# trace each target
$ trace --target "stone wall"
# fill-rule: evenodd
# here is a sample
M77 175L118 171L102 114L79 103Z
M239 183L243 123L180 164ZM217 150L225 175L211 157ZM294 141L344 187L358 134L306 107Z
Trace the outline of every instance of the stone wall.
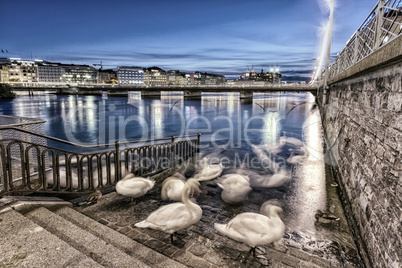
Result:
M338 174L339 183L357 231L357 239L367 266L380 267L402 267L402 111L402 87L401 82L402 64L400 60L392 64L334 83L324 92L320 90L318 96L324 127L326 131L328 146L334 167Z

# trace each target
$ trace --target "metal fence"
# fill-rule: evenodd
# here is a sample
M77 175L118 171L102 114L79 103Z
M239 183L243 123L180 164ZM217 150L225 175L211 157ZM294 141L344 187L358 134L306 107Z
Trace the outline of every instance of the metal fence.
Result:
M331 66L329 72L329 78L332 79L347 69L360 61L378 49L402 34L402 0L392 0L382 1L384 0L378 2L364 21L352 37L350 38L345 47L339 54Z
M83 146L15 127L0 127L0 133L13 131L20 134L19 138L4 137L0 139L0 195L16 192L79 193L90 192L98 188L107 188L115 185L121 178L130 173L140 176L144 176L164 170L173 168L185 161L195 156L199 149L200 134L161 139L121 142L92 146ZM50 140L54 142L64 144L81 151L85 149L89 153L82 153L50 147L43 143L32 142L37 138L42 139L46 142Z

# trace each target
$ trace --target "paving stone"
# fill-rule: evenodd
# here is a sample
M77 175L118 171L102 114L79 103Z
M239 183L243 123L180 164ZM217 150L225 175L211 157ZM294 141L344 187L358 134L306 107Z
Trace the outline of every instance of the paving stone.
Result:
M203 245L198 243L194 243L189 249L190 252L196 256L202 257L203 255L207 253L208 249L208 248Z
M177 250L172 256L175 260L183 264L187 264L192 258L193 256L194 255L190 253L183 250Z
M126 227L119 229L119 232L126 235L128 233L132 230L131 229L130 227Z
M209 262L210 262L215 265L219 267L225 266L224 265L224 260L222 259L222 255L217 253L214 251L210 251L206 253L203 258Z
M323 268L327 267L331 267L331 266L330 262L321 258L315 256L311 256L311 262L319 266L319 267L323 267Z
M131 229L129 233L126 235L133 239L137 241L137 242L144 243L152 238L145 234L135 229Z
M192 258L187 264L188 267L197 268L207 268L212 267L212 264L205 260L200 258Z
M292 267L296 267L300 261L300 260L295 257L282 253L279 252L269 248L266 249L267 253L266 254L267 258L272 259L273 259L282 263L283 263Z
M305 261L309 261L311 259L311 255L299 250L293 248L289 248L289 253L290 255Z

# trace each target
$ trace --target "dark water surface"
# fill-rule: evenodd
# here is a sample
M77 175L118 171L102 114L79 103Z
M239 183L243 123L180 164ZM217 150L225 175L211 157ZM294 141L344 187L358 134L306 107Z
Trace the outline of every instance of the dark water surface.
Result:
M309 93L283 93L255 94L253 99L240 100L237 93L204 94L200 99L186 99L181 95L163 94L159 99L142 99L138 93L132 92L126 97L112 97L64 95L21 96L9 101L0 101L0 114L36 118L46 120L46 134L80 144L90 145L129 140L150 139L201 133L202 148L201 153L213 162L222 162L225 167L223 174L235 173L241 167L245 173L252 172L263 175L276 173L272 165L277 166L291 174L291 178L278 187L271 188L257 187L249 194L251 206L247 206L247 200L235 209L236 213L253 209L258 211L260 204L269 199L278 199L284 210L284 221L287 228L287 238L289 243L305 240L304 248L313 247L312 251L326 250L311 242L326 238L347 244L350 248L354 247L348 232L346 221L336 193L331 187L332 179L326 171L324 152L324 141L319 111L315 103L314 96ZM316 214L317 210L335 212L340 219L335 227L332 224L324 227L317 224ZM264 162L264 157L268 159L269 165Z

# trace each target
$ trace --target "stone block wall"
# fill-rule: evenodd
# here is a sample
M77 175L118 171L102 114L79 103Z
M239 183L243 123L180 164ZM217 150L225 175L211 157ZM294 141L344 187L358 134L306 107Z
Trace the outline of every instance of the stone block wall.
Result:
M333 84L324 92L320 90L318 97L327 138L327 147L331 152L333 163L338 173L338 177L343 194L350 209L350 216L355 224L364 254L365 261L368 266L379 267L402 267L402 81L401 77L402 69L401 61L383 67Z

